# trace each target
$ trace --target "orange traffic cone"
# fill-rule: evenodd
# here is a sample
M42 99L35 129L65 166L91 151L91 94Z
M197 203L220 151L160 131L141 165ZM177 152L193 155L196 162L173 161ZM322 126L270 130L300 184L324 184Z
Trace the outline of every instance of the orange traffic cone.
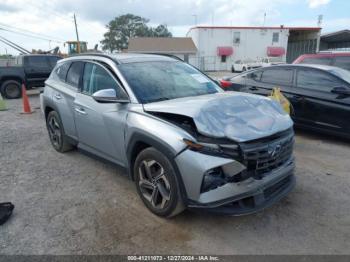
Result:
M23 108L23 112L21 113L26 114L30 114L34 112L31 109L28 97L26 91L25 85L23 83L22 85L22 96Z

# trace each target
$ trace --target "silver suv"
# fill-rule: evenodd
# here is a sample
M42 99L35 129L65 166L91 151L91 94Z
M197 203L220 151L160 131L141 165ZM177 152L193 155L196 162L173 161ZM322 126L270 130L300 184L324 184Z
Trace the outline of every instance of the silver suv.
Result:
M294 162L292 154L294 139L293 124L290 118L276 102L264 97L235 92L223 92L215 82L193 67L177 59L168 56L136 54L117 54L113 55L97 54L88 54L60 60L46 83L41 99L51 143L57 151L64 152L76 147L126 168L131 179L135 182L138 193L148 209L157 215L168 217L176 215L186 208L202 209L234 215L248 214L269 206L289 193L294 186Z

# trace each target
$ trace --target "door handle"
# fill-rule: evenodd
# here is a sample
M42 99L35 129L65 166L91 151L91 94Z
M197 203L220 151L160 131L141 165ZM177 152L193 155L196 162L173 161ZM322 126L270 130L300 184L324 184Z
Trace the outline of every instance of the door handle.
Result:
M75 111L79 113L80 114L86 115L87 114L83 108L75 108Z
M61 95L57 93L57 94L54 95L55 98L59 100L60 99L63 97Z
M254 87L249 87L249 90L253 91L257 91L259 89L257 87L253 86Z
M303 96L298 95L294 95L293 98L294 99L298 101L299 101L303 100Z

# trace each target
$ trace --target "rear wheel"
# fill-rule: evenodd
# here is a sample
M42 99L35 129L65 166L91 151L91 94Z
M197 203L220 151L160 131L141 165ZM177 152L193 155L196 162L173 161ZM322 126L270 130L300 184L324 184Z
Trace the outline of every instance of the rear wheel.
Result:
M166 217L171 217L176 215L183 211L184 207L180 193L179 186L176 177L176 175L171 163L166 156L151 146L142 151L136 158L134 166L134 171L135 181L138 193L146 206L150 211L159 216Z
M247 70L246 67L243 67L242 72L243 70L243 72Z
M233 65L231 68L231 72L234 73L235 71L235 69Z
M55 150L62 153L73 149L73 147L67 140L63 127L62 122L57 112L56 111L52 111L48 114L46 123L51 143Z
M8 99L13 99L20 98L21 96L21 83L15 80L6 80L1 86L1 92L4 97Z

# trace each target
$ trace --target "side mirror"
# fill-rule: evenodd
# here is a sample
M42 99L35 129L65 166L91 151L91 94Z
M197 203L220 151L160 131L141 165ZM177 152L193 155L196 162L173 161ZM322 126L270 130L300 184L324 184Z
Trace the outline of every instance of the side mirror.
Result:
M118 98L116 93L115 89L103 89L105 90L100 90L94 93L92 96L94 100L100 103L128 103L130 102L129 99L123 98Z
M345 87L339 86L341 87L336 87L331 90L332 93L343 95L350 95L350 89Z

